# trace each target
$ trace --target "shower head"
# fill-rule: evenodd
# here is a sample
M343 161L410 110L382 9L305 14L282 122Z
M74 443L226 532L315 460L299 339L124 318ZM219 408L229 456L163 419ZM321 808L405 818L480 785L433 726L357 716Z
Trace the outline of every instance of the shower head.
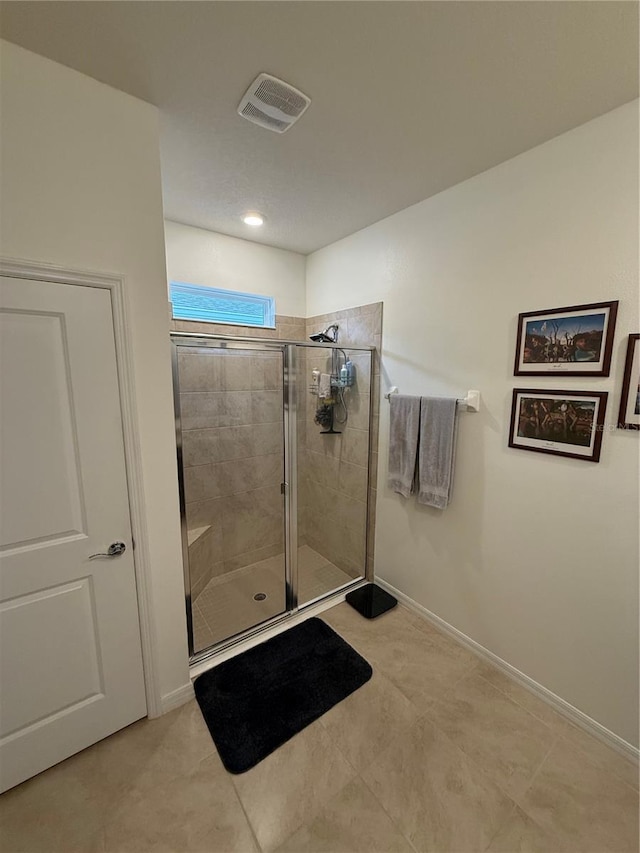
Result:
M309 336L311 341L324 343L336 343L338 339L338 324L332 324L323 331Z

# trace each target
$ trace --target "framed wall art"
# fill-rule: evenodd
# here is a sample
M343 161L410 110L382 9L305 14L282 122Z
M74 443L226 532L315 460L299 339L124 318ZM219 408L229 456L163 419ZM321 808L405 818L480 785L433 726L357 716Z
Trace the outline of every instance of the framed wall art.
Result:
M565 391L534 389L514 389L513 393L509 443L510 447L597 462L599 461L608 393L599 391Z
M610 365L618 301L571 306L570 307L523 313L519 315L516 356L514 374L538 376L557 374L572 376L609 376Z
M622 392L618 420L618 427L623 429L640 430L640 334L629 335L625 365Z

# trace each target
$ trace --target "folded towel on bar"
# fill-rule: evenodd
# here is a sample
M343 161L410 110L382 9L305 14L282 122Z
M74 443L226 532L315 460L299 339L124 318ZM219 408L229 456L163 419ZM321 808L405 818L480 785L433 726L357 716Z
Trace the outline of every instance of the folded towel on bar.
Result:
M331 397L332 392L331 387L331 378L330 374L322 373L320 375L318 386L318 397L324 399Z
M420 418L420 397L400 395L392 395L390 399L390 428L388 470L388 485L396 492L408 498L414 489Z
M448 505L451 499L455 453L457 418L457 398L422 397L420 407L420 427L418 461L418 492L417 499L419 503L442 509Z

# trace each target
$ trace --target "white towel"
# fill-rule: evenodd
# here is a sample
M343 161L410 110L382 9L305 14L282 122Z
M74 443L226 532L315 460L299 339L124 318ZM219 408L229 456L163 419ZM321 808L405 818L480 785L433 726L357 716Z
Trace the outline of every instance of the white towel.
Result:
M331 378L330 374L321 373L318 385L318 398L325 399L331 397L332 392L331 389Z
M390 400L390 428L388 470L388 484L391 489L405 497L409 497L414 488L420 416L420 397L397 395L391 395Z
M419 503L443 509L450 503L452 490L455 455L457 400L453 398L432 398L422 397L420 409L420 430L418 460L418 494L417 499Z

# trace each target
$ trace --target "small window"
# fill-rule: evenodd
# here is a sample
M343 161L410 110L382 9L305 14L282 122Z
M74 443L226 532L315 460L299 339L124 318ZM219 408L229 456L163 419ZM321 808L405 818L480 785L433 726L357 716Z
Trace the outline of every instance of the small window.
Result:
M177 319L269 328L275 328L275 302L273 297L250 294L203 286L171 282L170 287L170 297L173 308L173 317Z

